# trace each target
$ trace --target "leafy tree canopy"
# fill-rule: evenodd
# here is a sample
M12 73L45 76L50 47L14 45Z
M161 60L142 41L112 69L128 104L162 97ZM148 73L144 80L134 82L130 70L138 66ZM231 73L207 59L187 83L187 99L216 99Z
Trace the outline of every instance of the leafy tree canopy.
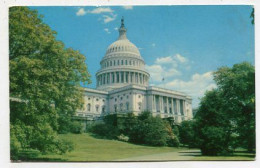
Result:
M235 64L232 68L224 67L219 68L214 74L214 79L218 87L219 88L206 92L205 96L202 98L198 112L196 116L196 126L197 128L196 133L199 138L199 145L203 154L216 155L230 152L238 146L247 148L250 152L255 149L255 69L250 63L244 62L239 64Z
M21 128L21 131L16 134L12 134L13 129L11 129L11 140L18 140L17 146L25 148L30 148L37 149L41 151L61 151L57 145L56 131L60 128L59 121L60 117L71 117L81 105L83 101L83 91L79 84L86 84L90 83L90 75L87 70L85 62L85 56L78 51L69 48L65 48L63 43L56 39L56 32L52 30L49 26L43 23L42 18L37 12L26 7L12 7L9 11L9 55L10 77L10 95L11 99L10 104L10 117L11 125Z

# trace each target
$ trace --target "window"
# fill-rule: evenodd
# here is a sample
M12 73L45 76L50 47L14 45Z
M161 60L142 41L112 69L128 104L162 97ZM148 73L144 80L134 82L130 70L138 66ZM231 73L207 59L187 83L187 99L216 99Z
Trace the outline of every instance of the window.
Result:
M117 98L115 98L115 103L117 100Z
M131 59L129 62L129 65L133 64L132 63Z
M119 98L122 100L123 100L123 97Z
M117 112L117 105L114 105L114 111Z
M90 98L87 99L90 100Z
M116 62L114 59L114 67L116 63Z
M121 59L121 65L125 64L124 63L123 59L122 61Z
M128 112L129 108L129 102L126 102L126 109Z
M138 98L141 98L141 95L138 95Z
M112 66L112 61L110 61L110 66Z
M127 94L126 98L128 99L129 97Z
M119 59L117 64L119 65L120 63Z
M96 108L96 112L99 112L99 105L97 105Z
M96 99L96 101L99 101L99 99Z
M125 65L127 65L128 64L126 59L125 61Z
M165 107L164 112L167 113L167 107Z
M169 111L171 115L172 113L172 108L170 106Z
M87 106L87 110L90 111L91 107L91 106L90 102Z
M138 109L141 110L141 102L139 102L138 105Z
M123 103L121 103L120 106L120 111L123 111Z
M105 113L105 106L102 106L102 113Z
M104 98L102 101L105 102Z

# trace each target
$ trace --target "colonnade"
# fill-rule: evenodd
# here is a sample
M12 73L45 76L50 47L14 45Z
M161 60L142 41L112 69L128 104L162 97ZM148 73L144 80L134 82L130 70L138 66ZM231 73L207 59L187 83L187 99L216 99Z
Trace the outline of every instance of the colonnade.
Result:
M120 71L117 71L113 72L109 72L101 74L97 76L97 86L105 85L115 83L124 83L135 84L148 85L148 76L142 73L134 72Z
M155 112L169 114L185 116L187 115L186 112L185 100L179 99L174 98L160 95L152 95L152 111Z

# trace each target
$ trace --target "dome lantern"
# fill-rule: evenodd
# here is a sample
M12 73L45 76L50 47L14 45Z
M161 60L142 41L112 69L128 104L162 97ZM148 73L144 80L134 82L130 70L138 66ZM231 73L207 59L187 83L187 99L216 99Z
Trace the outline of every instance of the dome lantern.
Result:
M126 31L127 31L124 25L124 18L122 17L121 21L121 25L119 31L119 36L118 40L120 40L127 39L126 35Z

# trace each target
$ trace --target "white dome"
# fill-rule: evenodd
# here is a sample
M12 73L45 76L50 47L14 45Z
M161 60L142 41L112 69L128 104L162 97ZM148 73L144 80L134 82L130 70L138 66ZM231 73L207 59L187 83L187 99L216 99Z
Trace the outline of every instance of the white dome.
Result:
M121 26L119 30L119 38L108 47L104 57L100 62L101 68L96 74L97 84L97 89L102 90L107 90L105 91L111 90L125 86L131 84L141 85L144 86L148 86L149 79L150 75L145 69L145 63L137 47L127 39L126 32L127 31L124 25L124 21L122 18L121 22Z
M124 52L125 53L130 53L135 54L132 56L136 55L135 56L140 58L141 56L139 51L137 47L127 39L120 39L116 41L110 45L107 49L105 57L113 54L116 53ZM123 54L122 56L124 56Z

